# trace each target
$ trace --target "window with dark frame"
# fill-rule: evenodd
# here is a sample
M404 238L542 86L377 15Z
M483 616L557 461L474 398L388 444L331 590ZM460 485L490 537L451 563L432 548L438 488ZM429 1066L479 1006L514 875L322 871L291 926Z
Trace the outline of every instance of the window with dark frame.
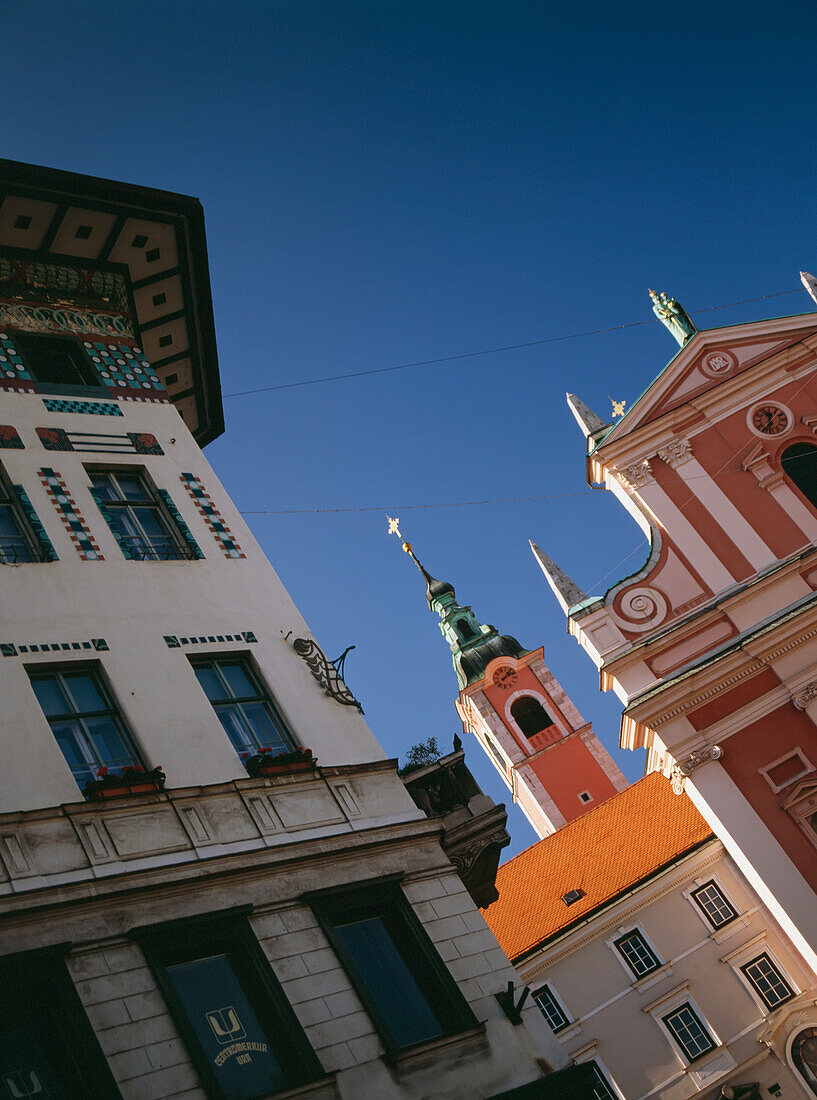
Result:
M713 1050L717 1045L701 1020L690 1004L686 1002L662 1018L663 1022L678 1044L689 1061L693 1062Z
M769 1009L773 1009L793 998L795 994L793 990L771 958L767 953L763 953L740 967L741 971Z
M786 475L814 507L817 507L817 447L807 442L797 442L787 447L781 457L781 466Z
M593 1093L594 1100L618 1100L617 1096L613 1091L608 1081L595 1061L589 1063L592 1067L594 1076L593 1085L594 1092Z
M243 913L235 910L188 921L175 921L131 933L142 947L160 988L209 1095L220 1100L249 1100L303 1085L326 1076Z
M710 880L691 893L691 897L702 912L713 929L717 930L729 923L737 917L737 912L725 896L714 880Z
M641 932L637 929L627 933L614 941L614 945L637 980L661 966L661 962L649 945Z
M15 348L19 353L29 373L42 390L53 386L72 389L102 388L100 379L79 340L69 336L60 336L26 332L13 332L12 337Z
M93 495L123 550L130 559L144 561L160 561L184 559L192 556L189 547L142 472L124 469L89 472Z
M566 1014L559 1004L549 986L545 985L532 996L553 1032L556 1033L568 1025L569 1021Z
M96 779L99 769L104 767L112 771L131 765L143 766L114 703L95 668L86 667L68 667L61 669L50 669L40 666L28 670L32 687L60 748L81 790L91 781Z
M310 904L372 1020L388 1053L392 1055L436 1039L475 1027L477 1021L455 982L397 884L382 882L311 898Z
M4 1098L65 1098L69 1100L119 1100L120 1095L65 964L64 957L71 945L65 945L0 957L0 987L5 991L0 1003L0 1095Z
M239 655L198 659L192 662L195 675L212 705L228 737L236 750L243 759L256 754L263 748L270 748L272 755L294 750L294 740L276 706L262 686L254 672L248 659Z

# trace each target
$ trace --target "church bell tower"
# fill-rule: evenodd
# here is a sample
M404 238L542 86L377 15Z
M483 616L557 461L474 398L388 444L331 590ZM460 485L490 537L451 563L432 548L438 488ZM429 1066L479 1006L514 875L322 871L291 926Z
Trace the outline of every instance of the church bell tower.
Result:
M480 623L469 606L458 604L453 585L433 579L420 563L409 543L403 540L403 548L415 562L425 581L428 608L439 616L439 630L449 644L460 691L455 706L465 728L477 738L540 838L552 833L628 786L626 779L544 662L543 648L528 652L514 637L499 634L493 626ZM400 535L396 521L390 519L390 532Z

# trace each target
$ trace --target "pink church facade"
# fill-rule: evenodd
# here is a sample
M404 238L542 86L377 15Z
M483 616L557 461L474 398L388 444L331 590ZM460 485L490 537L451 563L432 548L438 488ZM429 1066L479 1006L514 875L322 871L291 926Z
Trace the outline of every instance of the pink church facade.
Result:
M626 415L610 429L574 398L570 403L588 439L588 480L611 489L637 521L651 543L645 566L600 596L585 597L573 586L566 597L565 577L541 554L540 561L568 616L569 628L599 667L603 690L614 690L624 704L621 747L648 749L647 771L661 770L687 793L812 969L817 968L817 558L817 317L811 314L695 333Z

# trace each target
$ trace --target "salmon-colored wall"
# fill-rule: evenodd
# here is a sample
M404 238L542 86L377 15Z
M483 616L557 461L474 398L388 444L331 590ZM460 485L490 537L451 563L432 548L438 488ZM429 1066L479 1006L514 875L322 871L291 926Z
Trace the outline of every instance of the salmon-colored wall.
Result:
M526 737L522 735L506 721L505 714L506 705L509 697L520 691L543 697L545 701L545 709L553 719L561 722L567 731L571 731L571 726L529 667L520 665L517 670L518 674L517 681L511 690L504 690L498 687L489 679L483 686L485 696L500 718L506 725L518 744L527 754L536 751Z
M775 794L758 769L799 747L812 764L817 765L817 729L807 715L797 710L790 702L725 741L721 764L755 811L767 826L813 889L817 890L817 848L812 845L790 815L779 807L787 789Z
M567 823L617 793L611 781L580 737L576 736L561 741L530 763L533 769ZM578 796L585 789L591 794L593 801L589 803L582 803Z
M696 459L713 478L720 489L733 503L779 558L785 557L803 544L803 534L788 514L760 484L753 473L741 470L738 455L744 457L759 440L748 432L745 410L723 420L694 439L694 451Z
M755 570L707 509L697 498L695 483L684 482L678 471L656 458L652 463L653 473L657 482L693 526L702 536L715 554L737 580L742 580L754 574Z
M696 730L704 730L716 722L780 686L781 681L772 669L766 669L755 676L743 681L734 688L720 693L710 702L689 713L687 717Z

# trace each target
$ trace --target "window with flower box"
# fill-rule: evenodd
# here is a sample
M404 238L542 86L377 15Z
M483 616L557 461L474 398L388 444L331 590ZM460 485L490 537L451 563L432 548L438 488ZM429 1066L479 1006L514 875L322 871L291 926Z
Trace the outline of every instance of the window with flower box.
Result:
M143 768L143 764L113 701L104 684L98 670L87 666L56 669L29 669L29 676L34 692L73 775L83 792L102 775L121 772L125 768Z
M263 687L247 659L239 655L230 655L197 660L193 664L195 675L212 705L228 737L246 765L259 755L266 755L272 759L282 754L289 756L298 755L293 739L278 709Z

